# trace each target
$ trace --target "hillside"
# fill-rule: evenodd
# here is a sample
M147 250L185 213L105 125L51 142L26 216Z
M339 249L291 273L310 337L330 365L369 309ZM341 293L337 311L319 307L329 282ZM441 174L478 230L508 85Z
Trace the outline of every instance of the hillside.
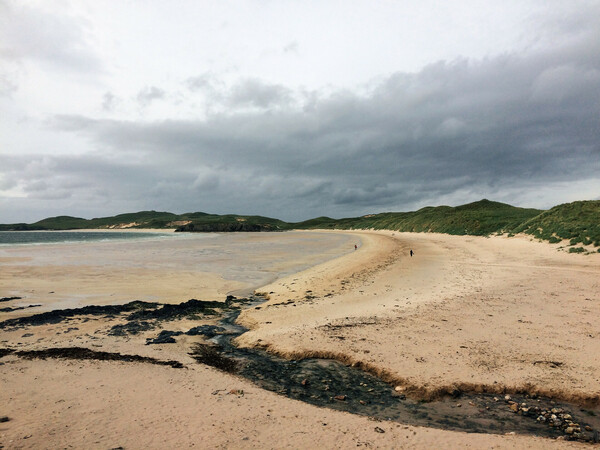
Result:
M592 244L596 247L600 247L600 201L595 201L578 201L556 206L528 220L514 229L515 233L521 232L533 235L538 238L554 243L569 239L569 245L583 244L588 245Z
M260 231L279 230L289 228L289 224L279 220L260 216L216 215L200 212L186 213L178 215L169 212L141 211L134 213L129 213L108 217L88 219L66 216L60 216L49 218L30 224L21 223L17 224L0 225L0 231L66 230L79 229L117 229L138 228L145 229L149 228L166 229L171 229L175 228L179 231Z
M323 218L295 224L300 228L366 229L364 228L383 229L410 232L434 232L458 235L487 235L492 233L509 232L517 226L541 213L542 210L517 208L513 206L484 199L480 201L456 207L443 206L433 207L426 207L414 212L398 213L384 213L337 220Z

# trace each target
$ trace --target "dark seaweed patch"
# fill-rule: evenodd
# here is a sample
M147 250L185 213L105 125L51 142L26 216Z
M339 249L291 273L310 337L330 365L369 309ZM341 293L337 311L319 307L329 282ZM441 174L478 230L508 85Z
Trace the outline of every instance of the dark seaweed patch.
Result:
M115 316L127 312L139 310L156 309L160 304L140 301L134 301L123 305L106 305L100 306L96 305L92 305L79 308L55 310L30 316L11 319L0 322L0 329L16 327L35 326L50 324L56 324L68 318L87 315L96 316Z
M63 359L86 360L118 361L148 363L158 365L169 366L175 368L183 368L184 366L180 362L171 360L167 361L159 360L151 357L147 357L136 355L125 355L118 353L105 352L101 351L96 351L81 347L68 347L64 348L50 348L42 350L14 351L14 354L25 359L44 359L48 358Z
M238 365L236 361L222 355L220 349L215 346L204 344L195 344L192 348L192 352L188 354L198 362L214 367L225 372L234 373L238 371Z

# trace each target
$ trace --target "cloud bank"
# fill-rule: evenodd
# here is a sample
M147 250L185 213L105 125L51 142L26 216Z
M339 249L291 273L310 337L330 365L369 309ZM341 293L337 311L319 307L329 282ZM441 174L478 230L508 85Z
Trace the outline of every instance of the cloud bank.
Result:
M600 196L600 23L589 14L566 23L555 23L549 29L560 29L561 43L477 59L461 58L433 63L414 73L398 72L380 77L356 89L315 89L299 88L254 77L240 76L232 82L212 72L190 73L171 86L156 84L142 86L131 98L138 108L149 109L168 105L195 111L186 118L175 114L158 119L101 116L90 114L52 114L44 125L51 132L66 134L86 146L86 152L0 155L0 192L11 193L0 200L7 210L15 210L26 201L39 212L76 210L80 215L110 214L150 208L181 212L198 210L217 213L261 214L289 220L302 220L321 215L339 217L394 210L404 211L428 205L457 204L488 198L522 206L546 208L562 202ZM103 111L113 111L117 96L107 90L98 103Z

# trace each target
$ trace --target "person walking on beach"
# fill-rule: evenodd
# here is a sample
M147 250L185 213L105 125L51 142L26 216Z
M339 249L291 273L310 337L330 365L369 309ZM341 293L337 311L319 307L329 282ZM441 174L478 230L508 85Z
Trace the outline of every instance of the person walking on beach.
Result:
M414 253L412 249L410 251L410 256L412 257Z

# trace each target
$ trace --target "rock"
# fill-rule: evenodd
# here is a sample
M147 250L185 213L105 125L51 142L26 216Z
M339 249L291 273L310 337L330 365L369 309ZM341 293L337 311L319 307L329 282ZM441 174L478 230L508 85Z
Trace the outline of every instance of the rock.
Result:
M397 392L403 392L407 389L405 387L401 386L397 386L393 389Z
M211 338L217 335L226 331L226 329L222 327L218 326L210 325L203 325L201 326L193 327L184 334L192 336L202 335L208 337L206 338Z
M572 420L572 416L569 414L565 414L563 417L564 420Z
M571 427L569 427L565 429L565 433L568 434L573 434L575 432L575 428Z
M7 416L0 416L0 423L8 422L11 419Z
M493 398L494 402L498 402L499 400L499 398L497 397L495 397Z
M385 433L385 429L384 431L383 429L379 427L375 427L374 430L378 433Z
M592 427L591 427L588 425L586 425L585 428L586 431L592 431Z
M177 343L173 336L178 336L184 333L180 331L176 331L162 330L158 336L155 339L149 338L146 339L146 345L157 344Z
M347 395L338 395L333 398L336 400L341 401L345 401L347 397L345 396Z
M308 379L304 379L301 381L301 385L303 386L307 386L309 385L309 381Z
M519 405L516 403L512 403L509 407L513 412L517 413L519 410Z
M508 394L506 394L504 398L505 402L506 400L507 402L511 400L511 396Z
M457 403L456 406L456 407L460 407L458 408L462 407L462 404L461 403Z

